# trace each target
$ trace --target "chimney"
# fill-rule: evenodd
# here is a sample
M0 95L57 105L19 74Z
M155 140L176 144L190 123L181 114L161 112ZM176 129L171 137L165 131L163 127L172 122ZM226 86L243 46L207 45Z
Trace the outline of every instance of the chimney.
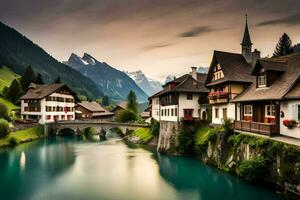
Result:
M256 48L253 53L252 51L252 66L256 66L255 65L258 59L260 59L261 55L260 54L260 50L259 52Z
M192 70L191 75L196 81L197 79L197 67L191 67Z

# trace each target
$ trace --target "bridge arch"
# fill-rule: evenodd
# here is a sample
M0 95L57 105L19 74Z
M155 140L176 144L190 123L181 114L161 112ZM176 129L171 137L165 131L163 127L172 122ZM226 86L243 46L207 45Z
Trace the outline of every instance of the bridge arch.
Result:
M63 128L58 129L56 133L56 135L76 135L77 134L75 129L67 127L63 127Z

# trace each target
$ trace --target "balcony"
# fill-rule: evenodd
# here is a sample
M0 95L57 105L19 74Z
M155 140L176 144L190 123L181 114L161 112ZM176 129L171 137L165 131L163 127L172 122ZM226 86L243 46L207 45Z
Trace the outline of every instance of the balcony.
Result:
M271 123L265 123L246 121L234 121L234 130L247 132L256 133L269 136L271 137L279 135L279 127L277 124Z
M229 93L227 92L220 92L216 91L218 92L210 92L208 96L209 102L211 104L217 104L224 103L228 103L229 99Z

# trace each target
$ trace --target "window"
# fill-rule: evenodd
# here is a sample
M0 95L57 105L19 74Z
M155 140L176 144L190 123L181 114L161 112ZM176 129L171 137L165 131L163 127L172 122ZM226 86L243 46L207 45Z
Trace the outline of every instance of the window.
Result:
M219 109L217 108L215 108L215 118L219 118Z
M50 120L51 119L51 115L46 115L46 120Z
M61 120L65 120L65 115L61 115Z
M163 110L161 110L161 116L163 116Z
M177 108L175 108L175 116L177 116Z
M265 113L266 117L275 117L276 116L276 112L275 105L266 105L265 108Z
M172 107L171 112L171 116L174 116L174 109Z
M192 120L193 118L193 109L184 109L184 120Z
M258 87L266 87L266 75L262 75L264 76L258 76Z
M167 116L170 116L170 109L167 109Z
M252 105L244 105L244 116L252 116L252 112L253 114L252 109Z
M187 100L193 100L193 94L191 93L187 93Z

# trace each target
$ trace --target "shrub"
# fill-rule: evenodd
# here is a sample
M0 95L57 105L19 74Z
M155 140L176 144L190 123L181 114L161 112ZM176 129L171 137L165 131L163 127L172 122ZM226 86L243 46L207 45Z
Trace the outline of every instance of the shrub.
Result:
M151 121L150 133L154 136L158 136L159 134L160 127L160 123L156 120L152 118Z
M117 113L116 117L116 121L119 122L129 122L136 121L138 118L137 114L134 111L126 109L127 110L122 110Z
M228 118L229 119L225 119L222 126L226 134L231 135L233 133L233 129L232 124L233 124L232 120Z
M18 143L17 139L14 137L10 137L9 140L9 145L12 147L16 146Z
M83 134L84 135L86 139L91 140L93 140L93 138L95 131L94 129L89 127L89 128L84 129Z
M261 157L257 157L247 160L243 160L238 167L238 171L239 175L249 181L256 181L262 178L263 177L265 177L264 174L265 173L267 168L266 166L266 162L265 158Z
M0 138L3 137L7 136L10 132L9 124L8 123L5 119L0 119Z
M183 154L184 155L194 155L195 153L194 148L195 150L196 139L196 135L197 125L194 124L196 123L190 122L192 123L186 122L182 122L177 139L178 139L179 146L178 147L179 153Z
M8 112L8 108L2 103L0 103L0 118L3 118L7 120L8 121L10 121L10 118Z

